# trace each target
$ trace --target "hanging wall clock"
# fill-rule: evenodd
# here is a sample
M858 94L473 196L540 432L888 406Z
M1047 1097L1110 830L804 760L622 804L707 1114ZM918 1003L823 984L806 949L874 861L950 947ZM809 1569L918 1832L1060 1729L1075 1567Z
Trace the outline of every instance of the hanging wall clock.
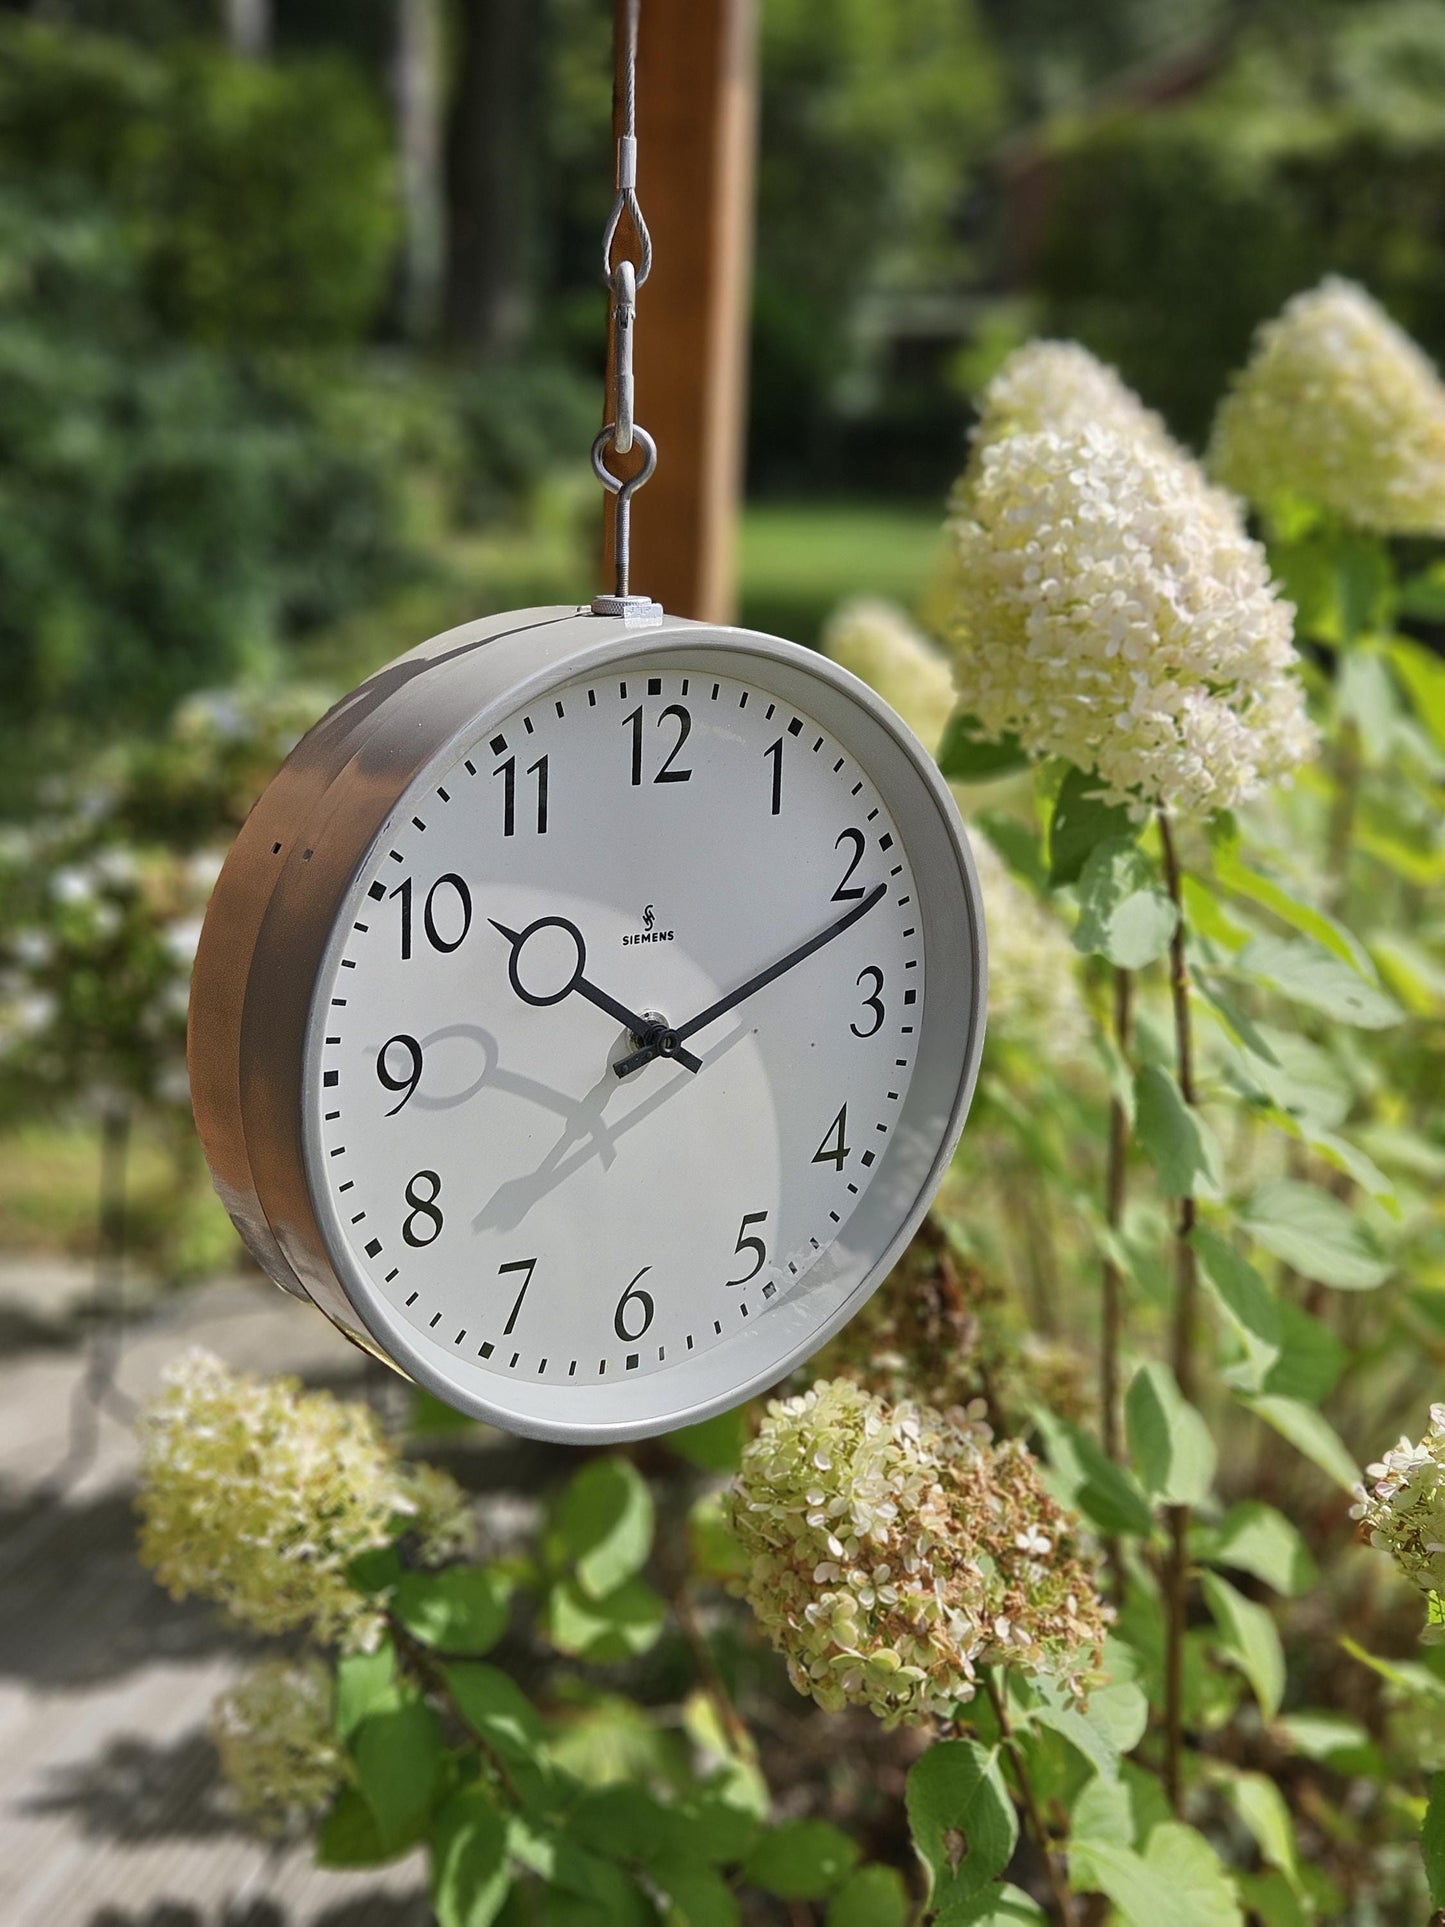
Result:
M365 1346L458 1408L524 1434L578 1442L647 1436L700 1419L774 1383L848 1319L886 1275L925 1213L963 1125L981 1053L986 968L979 888L953 802L931 759L893 712L857 679L806 649L764 635L670 618L626 589L626 511L632 487L607 475L607 449L644 433L626 420L603 431L594 457L619 506L617 593L586 607L521 611L454 629L380 671L315 726L256 806L223 869L205 922L192 991L190 1054L194 1110L218 1189L258 1262ZM632 298L631 269L611 272L616 307Z

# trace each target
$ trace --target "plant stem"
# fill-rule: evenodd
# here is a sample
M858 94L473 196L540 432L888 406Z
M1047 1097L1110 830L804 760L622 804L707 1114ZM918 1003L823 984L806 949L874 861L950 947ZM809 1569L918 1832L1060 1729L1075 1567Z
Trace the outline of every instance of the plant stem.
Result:
M1166 1645L1165 1787L1176 1816L1182 1804L1183 1650L1187 1612L1189 1507L1172 1505L1167 1512L1171 1543L1165 1570ZM1180 866L1168 813L1161 810L1158 817L1167 887L1178 916L1170 948L1170 978L1175 1034L1178 1085L1184 1102L1192 1108L1196 1104L1186 942ZM1192 1238L1198 1212L1193 1195L1178 1199L1175 1246L1176 1286L1172 1340L1172 1367L1184 1399L1193 1401L1198 1282L1196 1258Z
M1327 830L1327 871L1330 908L1342 913L1347 905L1350 861L1362 770L1362 750L1359 725L1352 717L1346 717L1341 722L1335 753L1333 770L1335 793Z
M1101 1361L1102 1444L1111 1461L1119 1462L1121 1447L1119 1423L1119 1362L1123 1323L1123 1279L1114 1259L1106 1256L1103 1268L1103 1319ZM1108 1157L1106 1175L1106 1222L1116 1234L1123 1220L1126 1191L1126 1164L1129 1129L1128 1116L1122 1096L1116 1092L1110 1102ZM1127 1055L1131 1032L1132 1008L1132 975L1127 969L1115 966L1113 981L1113 1031L1121 1058Z
M508 1763L491 1741L466 1718L451 1691L441 1659L413 1637L392 1614L386 1613L386 1625L399 1657L423 1685L441 1700L463 1731L471 1737L492 1765L510 1800L520 1811L525 1804L514 1780Z
M751 1732L731 1696L716 1660L710 1641L699 1619L685 1580L671 1594L671 1603L680 1628L692 1652L703 1689L732 1745L740 1758L755 1763L758 1757L756 1744Z
M998 1723L1002 1742L1010 1761L1027 1820L1044 1860L1051 1893L1063 1927L1075 1927L1076 1916L1065 1873L1042 1817L1022 1753L1015 1738L1004 1697L992 1676L986 1672L983 1676L986 1691Z

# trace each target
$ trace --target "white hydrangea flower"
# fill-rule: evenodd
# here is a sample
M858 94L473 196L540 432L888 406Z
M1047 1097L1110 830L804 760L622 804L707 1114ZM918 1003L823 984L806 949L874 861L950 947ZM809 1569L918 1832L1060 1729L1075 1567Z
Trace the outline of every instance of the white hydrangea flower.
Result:
M948 629L960 701L992 737L1015 734L1033 758L1060 757L1099 776L1102 795L1143 812L1158 805L1191 816L1234 807L1305 760L1316 744L1295 670L1291 606L1276 595L1262 547L1248 538L1226 497L1202 488L1188 467L1100 428L1009 436L986 450L964 510L949 523L953 560Z
M785 1655L794 1687L831 1711L850 1703L866 1705L888 1725L948 1718L976 1693L978 1668L1001 1661L1063 1679L1076 1691L1097 1664L1108 1616L1068 1515L1048 1496L1028 1449L1016 1441L992 1442L984 1427L907 1402L891 1404L847 1379L836 1379L770 1405L758 1435L748 1444L729 1504L730 1520L747 1556L746 1597L774 1645Z
M901 609L883 599L860 597L841 606L831 617L822 636L823 653L867 683L895 709L931 753L937 751L956 700L948 660Z
M1317 288L1297 296L1258 331L1252 355L1219 408L1210 449L1210 466L1223 482L1263 508L1296 497L1321 505L1354 526L1383 533L1445 535L1445 386L1427 356L1359 285L1331 276Z
M980 394L977 423L972 431L970 473L976 472L987 449L1008 436L1046 431L1077 432L1092 426L1103 428L1156 454L1192 464L1193 458L1169 433L1160 415L1147 407L1117 372L1075 341L1033 340L1010 354Z
M976 827L969 827L969 838L984 904L989 952L988 1018L991 1032L1046 1042L1054 1062L1078 1055L1088 1043L1089 1025L1079 981L1079 957L1062 925L1009 870L993 845Z
M221 1603L239 1621L266 1634L306 1628L319 1640L366 1648L381 1631L375 1604L351 1585L346 1570L358 1555L392 1542L398 1518L409 1521L428 1560L450 1558L468 1537L469 1511L464 1495L447 1474L402 1463L367 1406L304 1390L293 1377L267 1381L230 1371L214 1355L195 1349L167 1369L161 1393L144 1409L138 1427L142 1459L140 1556L175 1599L196 1595Z
M265 1660L213 1703L212 1732L222 1770L240 1809L265 1832L283 1832L323 1811L346 1776L346 1757L334 1734L332 1681L328 1668L315 1658L296 1661L277 1659Z
M1438 1638L1445 1629L1445 1451L1445 1402L1431 1405L1429 1430L1418 1444L1405 1437L1379 1461L1365 1468L1365 1481L1355 1488L1356 1502L1350 1515L1364 1523L1371 1545L1392 1555L1406 1576L1431 1602L1431 1633Z

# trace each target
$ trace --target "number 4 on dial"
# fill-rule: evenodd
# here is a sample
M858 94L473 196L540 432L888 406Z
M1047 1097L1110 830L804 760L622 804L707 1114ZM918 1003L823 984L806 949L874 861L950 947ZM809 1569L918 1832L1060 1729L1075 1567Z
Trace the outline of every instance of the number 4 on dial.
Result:
M841 1108L812 1159L814 1163L832 1163L837 1171L841 1171L851 1148L846 1144L846 1103Z

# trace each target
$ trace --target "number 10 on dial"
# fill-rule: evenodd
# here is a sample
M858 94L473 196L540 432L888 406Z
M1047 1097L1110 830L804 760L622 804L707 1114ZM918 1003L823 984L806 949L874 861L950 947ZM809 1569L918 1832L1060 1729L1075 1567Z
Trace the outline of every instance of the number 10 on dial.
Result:
M982 916L968 848L945 784L898 719L854 678L810 653L767 637L669 620L645 631L592 615L540 610L456 631L397 664L365 714L318 725L253 815L219 883L199 958L191 1034L198 1116L222 1193L261 1261L367 1345L462 1409L530 1434L582 1441L644 1435L687 1423L774 1383L842 1324L882 1279L926 1209L964 1120L981 1046L985 970ZM306 793L313 813L276 837L282 807Z

